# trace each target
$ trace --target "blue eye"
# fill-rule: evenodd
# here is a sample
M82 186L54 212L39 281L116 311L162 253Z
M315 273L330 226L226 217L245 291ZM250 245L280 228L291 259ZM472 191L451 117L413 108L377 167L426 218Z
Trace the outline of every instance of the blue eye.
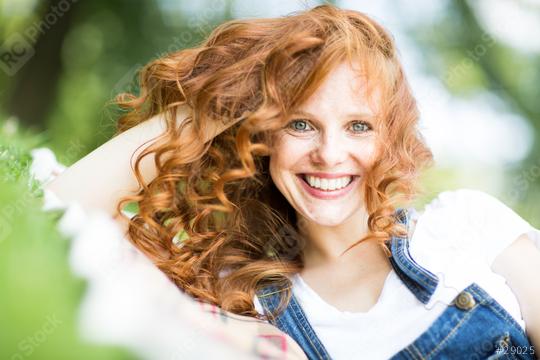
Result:
M353 131L358 132L366 132L372 129L370 125L368 123L362 122L356 122L352 124Z
M288 127L296 131L303 132L308 131L310 127L310 126L307 121L303 120L294 120L290 122Z

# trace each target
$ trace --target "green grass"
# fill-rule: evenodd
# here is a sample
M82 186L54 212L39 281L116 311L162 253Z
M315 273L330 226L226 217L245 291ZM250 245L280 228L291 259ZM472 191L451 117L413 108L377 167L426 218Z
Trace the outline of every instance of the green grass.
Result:
M30 178L29 169L31 162L30 150L36 147L46 145L40 136L19 131L13 122L7 122L0 119L0 359L131 359L135 356L123 349L114 347L91 344L80 338L77 327L77 313L80 301L85 289L85 282L71 273L68 263L69 240L65 238L57 231L56 224L63 212L41 212L43 198L39 183Z

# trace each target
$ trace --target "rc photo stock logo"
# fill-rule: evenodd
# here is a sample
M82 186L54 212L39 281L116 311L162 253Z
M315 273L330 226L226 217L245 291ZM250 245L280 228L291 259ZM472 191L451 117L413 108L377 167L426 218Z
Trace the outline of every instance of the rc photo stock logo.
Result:
M20 33L15 33L6 39L6 40L0 47L0 69L9 76L14 76L35 53L35 50L28 40Z
M72 5L79 0L60 0L58 3L50 7L47 13L38 21L33 22L22 31L9 36L6 40L0 47L0 69L9 76L14 76L35 53L34 45L39 36L44 34L55 25L64 14L70 10Z

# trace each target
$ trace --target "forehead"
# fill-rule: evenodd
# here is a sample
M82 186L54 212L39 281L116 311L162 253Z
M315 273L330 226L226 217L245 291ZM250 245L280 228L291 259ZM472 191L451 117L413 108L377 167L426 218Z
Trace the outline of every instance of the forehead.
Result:
M309 99L305 103L300 106L299 110L308 111L314 113L326 113L330 112L334 114L341 113L362 112L362 113L375 111L373 102L368 95L367 90L367 79L361 72L359 63L342 62L331 70L321 85Z

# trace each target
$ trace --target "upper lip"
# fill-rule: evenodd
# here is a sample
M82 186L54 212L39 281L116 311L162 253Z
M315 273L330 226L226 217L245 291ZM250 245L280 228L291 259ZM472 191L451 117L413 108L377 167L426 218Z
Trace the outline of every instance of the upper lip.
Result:
M317 172L314 172L310 173L301 173L301 175L308 175L320 178L326 178L331 179L344 177L349 176L354 177L352 176L356 176L355 174L347 173L327 173Z

